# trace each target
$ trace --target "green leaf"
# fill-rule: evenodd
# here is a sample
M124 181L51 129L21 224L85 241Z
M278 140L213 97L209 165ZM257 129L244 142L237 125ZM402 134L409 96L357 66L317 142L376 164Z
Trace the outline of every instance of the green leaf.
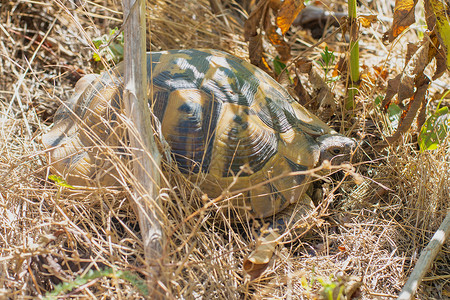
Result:
M398 127L399 121L403 112L401 108L397 105L397 104L394 103L390 104L387 110L387 112L388 118L390 122L390 126L395 130ZM384 98L385 97L380 95L375 98L374 102L376 109L381 113L382 109L381 105Z
M59 186L64 187L71 189L74 189L74 187L67 183L67 181L60 177L56 175L49 175L49 177L48 178L53 181L54 181L55 184Z
M45 300L55 300L59 298L58 296L64 293L70 292L70 291L83 285L94 279L104 277L116 278L120 278L129 282L140 291L140 293L147 297L149 294L148 288L144 280L143 280L131 272L118 270L116 271L110 268L105 269L96 271L90 270L83 276L76 277L73 281L69 282L64 282L55 286L54 290L46 293Z
M283 70L287 73L286 64L281 61L279 56L276 56L274 60L273 59L274 70L277 75L280 75Z
M435 113L430 116L423 125L420 131L418 139L421 152L428 150L432 150L437 149L446 136L450 130L450 116L448 107L444 107L440 108L438 107Z
M99 62L103 58L107 63L112 62L117 63L123 60L123 53L124 49L123 46L124 42L123 33L115 37L115 35L119 28L115 28L110 30L109 34L102 35L101 37L94 38L92 41L94 45L98 51L93 53L93 57L94 61Z
M94 61L98 62L101 61L101 57L96 53L93 53L93 57Z
M274 60L273 61L274 70L276 75L280 75L283 71L286 75L292 85L293 81L289 74L289 73L286 67L286 64L281 61L279 56L276 56Z
M379 108L380 107L382 102L384 98L384 97L379 95L379 96L376 97L374 101L375 106Z
M398 127L399 121L402 114L402 110L397 104L393 103L388 107L387 111L389 119L391 123L392 128L395 129Z
M328 68L333 64L335 60L335 56L333 51L329 51L328 47L326 46L322 53L321 52L321 57L325 67ZM322 63L321 65L323 66Z
M105 42L104 40L104 36L103 36L99 38L94 38L92 41L96 49L100 49L98 48Z
M325 81L328 82L332 82L337 80L339 78L336 78L331 80L327 79L329 71L332 69L335 59L335 55L333 51L329 51L327 45L321 54L320 52L321 58L322 59L317 61L318 63L322 68L325 73Z

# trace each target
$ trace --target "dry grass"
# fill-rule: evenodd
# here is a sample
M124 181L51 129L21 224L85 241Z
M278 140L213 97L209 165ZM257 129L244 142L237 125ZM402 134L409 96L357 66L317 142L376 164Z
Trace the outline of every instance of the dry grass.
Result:
M201 192L175 173L169 176L170 188L163 189L161 198L166 215L163 220L167 242L164 249L163 270L160 279L168 298L199 299L220 299L279 298L310 299L321 285L314 278L328 278L338 272L363 277L361 299L388 299L398 294L418 257L445 216L450 198L449 181L450 142L448 138L438 150L419 154L413 132L405 135L399 145L379 150L374 147L391 129L389 122L373 105L375 97L382 95L386 83L382 81L364 86L355 117L349 117L338 107L330 121L339 129L361 139L361 154L355 168L365 179L358 185L349 180L342 183L336 178L323 188L334 193L326 194L327 213L308 235L278 248L272 264L258 281L252 281L242 272L242 262L252 247L250 222L237 226L230 223L228 217L214 206L198 210L205 205ZM89 62L92 52L90 39L121 25L120 1L109 0L77 1L55 1L50 2L28 1L3 1L0 5L0 202L3 208L0 213L0 298L32 298L43 296L61 281L71 281L91 270L100 270L110 267L145 276L142 244L136 218L123 189L106 188L71 190L59 188L47 180L48 172L40 136L48 130L56 107L69 96L74 83L84 74L93 71ZM149 6L149 48L153 50L173 48L219 48L245 58L247 50L238 18L225 20L210 13L208 1L171 1L155 0ZM366 29L362 38L362 63L370 66L383 64L392 75L400 70L404 53L401 43L392 48L387 48L378 42L384 27L377 25L372 29ZM76 298L143 298L142 294L129 281L111 276L98 278L77 286L67 295ZM444 299L450 295L450 250L447 242L421 286L416 299ZM314 42L307 40L305 33L299 31L290 41L299 41L293 48L294 53L300 53ZM384 17L390 17L387 2L374 1L373 12ZM343 45L331 39L327 44L338 53L345 51ZM319 58L320 48L311 48L303 55L313 59ZM333 86L337 101L342 95L342 81ZM387 62L381 54L391 57ZM442 81L450 83L447 76Z

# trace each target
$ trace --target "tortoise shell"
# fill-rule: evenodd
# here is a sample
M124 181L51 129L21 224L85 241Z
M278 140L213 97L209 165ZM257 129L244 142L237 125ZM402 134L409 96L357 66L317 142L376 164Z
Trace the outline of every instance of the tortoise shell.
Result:
M238 211L246 211L257 217L269 216L281 210L291 203L300 201L307 187L307 175L283 176L291 172L305 171L317 165L319 161L350 153L355 144L351 139L341 136L295 101L288 92L266 73L243 60L217 50L173 50L147 53L149 89L148 93L149 105L160 122L163 136L170 146L171 151L180 171L193 179L198 180L203 191L211 197L219 196L225 191L243 191L232 197L230 201ZM43 138L44 146L49 149L51 163L57 171L67 178L69 184L78 184L82 181L97 181L101 184L110 183L110 179L117 176L113 169L102 145L106 145L116 153L122 151L125 135L120 129L120 117L123 65L99 76L89 75L78 82L73 97L56 112L54 127Z

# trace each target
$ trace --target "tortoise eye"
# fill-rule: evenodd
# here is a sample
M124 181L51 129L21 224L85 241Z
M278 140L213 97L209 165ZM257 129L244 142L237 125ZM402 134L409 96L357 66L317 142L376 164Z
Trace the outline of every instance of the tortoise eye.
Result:
M338 155L341 154L341 148L337 147L334 147L328 150L334 155Z

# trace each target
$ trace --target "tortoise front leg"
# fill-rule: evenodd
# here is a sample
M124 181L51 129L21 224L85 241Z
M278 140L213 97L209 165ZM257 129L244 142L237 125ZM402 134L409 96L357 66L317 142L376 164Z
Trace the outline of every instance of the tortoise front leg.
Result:
M284 242L284 235L289 231L298 236L311 227L308 224L315 212L310 195L305 194L299 202L290 205L285 209L278 213L273 217L268 217L263 220L264 224L256 233L256 247L244 261L243 267L244 271L254 279L260 276L267 267L275 251L277 245Z

